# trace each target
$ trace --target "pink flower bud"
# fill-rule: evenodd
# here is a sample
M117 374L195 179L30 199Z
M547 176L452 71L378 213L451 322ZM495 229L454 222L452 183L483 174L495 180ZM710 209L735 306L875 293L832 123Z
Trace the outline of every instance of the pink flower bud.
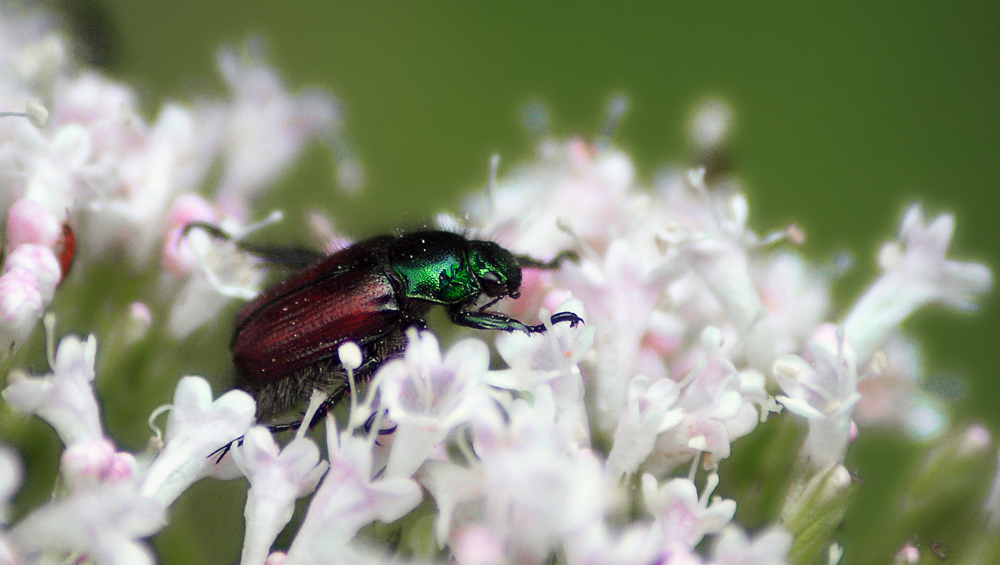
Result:
M35 244L23 244L16 247L9 255L4 265L3 272L7 273L15 270L24 270L34 278L45 303L51 302L55 289L61 279L61 269L57 258L50 248Z
M61 228L60 221L50 212L38 202L29 198L23 198L12 205L8 213L7 230L8 243L12 248L28 243L35 243L52 249L61 237Z

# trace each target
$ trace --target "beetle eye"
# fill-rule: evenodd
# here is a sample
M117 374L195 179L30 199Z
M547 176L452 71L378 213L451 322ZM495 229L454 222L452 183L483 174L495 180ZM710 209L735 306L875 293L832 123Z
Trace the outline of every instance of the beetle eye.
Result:
M493 297L500 296L503 292L503 284L498 273L494 271L488 271L481 276L482 285L486 294Z

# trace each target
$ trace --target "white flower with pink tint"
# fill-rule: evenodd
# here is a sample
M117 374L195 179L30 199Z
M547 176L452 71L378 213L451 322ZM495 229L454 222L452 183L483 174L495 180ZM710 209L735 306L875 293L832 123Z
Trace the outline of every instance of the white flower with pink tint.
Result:
M285 170L307 141L324 133L329 134L337 120L337 112L333 100L327 92L312 90L296 95L288 93L278 73L252 54L241 57L235 49L222 49L218 56L218 65L223 78L231 90L233 100L224 110L226 114L222 145L225 163L218 189L218 197L224 211L231 216L244 217L245 207L268 186L274 183L280 173Z
M242 475L229 458L219 461L218 453L242 436L251 426L256 408L253 399L243 391L233 390L213 401L210 385L201 377L189 376L181 379L177 386L167 422L164 448L146 471L141 488L142 494L169 504L193 483L205 477L231 479Z
M616 480L623 475L634 473L654 449L656 438L662 433L679 424L684 419L684 409L674 407L680 393L677 383L668 379L661 379L651 383L649 378L641 375L633 378L629 385L628 405L622 416L614 436L614 441L606 463L606 469L609 477Z
M347 432L339 433L330 418L327 423L328 452L330 457L329 470L313 496L306 516L288 552L285 563L322 563L347 548L349 542L361 527L376 519L386 522L392 522L409 512L420 502L422 495L417 483L408 478L373 478L371 443L362 438L354 437Z
M489 365L489 354L486 345L481 341L469 339L455 344L442 359L437 339L429 332L411 330L408 334L408 345L403 358L386 363L375 377L379 387L381 402L397 427L385 475L390 478L411 476L430 454L435 445L442 441L455 427L472 419L487 401L483 379Z
M140 565L156 563L149 548L137 540L152 535L166 524L165 508L161 503L138 494L132 485L98 487L79 492L67 498L55 500L31 513L10 530L8 537L10 543L26 562L38 562L46 552L55 555L68 553L85 556L95 562L117 565Z
M693 549L706 534L718 532L733 519L736 508L735 501L718 497L710 498L719 481L718 474L709 474L704 490L699 497L695 484L689 479L672 479L660 485L652 475L647 474L642 477L642 490L646 505L663 534L665 548L674 543Z
M247 565L264 563L270 552L270 545L292 517L296 499L313 492L329 465L319 460L319 451L314 442L307 438L296 438L282 449L278 447L267 428L256 426L248 431L241 446L234 450L233 459L247 477L250 483L245 513L246 522L245 539L241 563Z
M858 359L863 362L876 350L884 345L897 327L917 309L931 303L939 303L965 310L976 308L976 300L992 288L992 274L989 268L979 263L953 261L946 257L955 228L955 220L951 214L943 214L927 224L923 208L917 203L908 209L903 220L898 242L886 244L879 253L879 263L884 273L856 303L843 323L847 337L858 352Z
M32 273L23 269L15 269L0 275L0 318L3 322L0 326L0 359L5 359L9 354L17 351L21 344L30 334L43 314L45 306L43 293L38 280Z
M3 394L3 399L20 412L37 415L47 421L57 432L64 444L71 445L76 443L103 439L99 410L92 385L95 376L94 365L97 347L96 337L90 335L86 341L70 334L61 340L56 352L51 374L43 376L29 376L18 372L12 373Z
M842 330L838 331L833 343L828 339L824 341L811 341L808 347L809 361L796 355L784 355L774 363L773 374L786 395L776 397L787 410L808 419L809 431L803 451L813 468L824 469L833 464L842 462L849 442L852 412L861 397L858 391L858 375L853 352L846 349Z
M748 537L738 526L728 525L723 530L715 543L711 565L783 565L788 563L788 556L793 540L793 536L783 528L777 527L757 536L752 542Z

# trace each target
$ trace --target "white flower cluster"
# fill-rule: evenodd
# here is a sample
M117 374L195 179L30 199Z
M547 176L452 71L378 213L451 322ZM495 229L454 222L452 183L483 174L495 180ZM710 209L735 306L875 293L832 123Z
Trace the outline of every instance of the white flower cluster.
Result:
M792 248L803 236L795 226L763 237L748 229L749 205L736 183L706 176L704 169L665 175L651 187L640 185L628 155L602 144L547 140L535 160L467 201L462 221L442 216L440 224L484 231L513 251L545 260L571 248L580 258L556 271L525 269L521 299L504 304L518 320L541 319L547 333L498 335L495 345L507 368L490 370L490 348L480 340L458 341L443 356L434 334L411 331L404 356L384 363L365 390L352 381L352 407L346 426L328 416L326 453L301 431L283 448L254 420L255 401L239 390L214 398L206 380L189 375L178 382L164 433L141 455L122 451L104 433L94 389L96 338L64 337L44 377L12 372L2 398L14 409L46 419L66 446L59 463L63 481L56 499L0 530L0 563L45 563L56 557L125 564L151 563L156 558L141 540L162 529L169 505L197 480L248 478L243 564L383 563L386 549L359 542L358 531L373 521L391 522L433 506L428 536L458 564L547 563L555 553L567 563L774 564L788 563L798 541L780 525L751 538L733 521L737 502L713 495L733 443L783 408L809 421L801 465L825 480L800 486L804 493L849 487L850 477L841 465L857 426L893 424L928 436L941 426L941 417L919 390L920 362L897 328L915 310L932 302L967 308L993 284L987 267L946 258L955 221L947 214L928 222L917 204L906 213L898 241L885 245L879 258L883 273L849 312L830 312L828 270L810 264ZM14 351L40 319L65 271L73 230L86 242L85 262L119 252L141 267L158 255L171 293L168 332L181 337L216 315L229 297L253 297L261 277L246 254L186 225L201 220L244 234L254 196L273 182L307 140L335 125L333 103L320 92L289 96L272 70L224 50L219 61L233 99L164 107L151 126L138 114L131 89L70 65L64 44L37 19L0 15L0 106L21 108L38 123L38 101L52 116L45 126L12 117L0 118L0 205L7 216L7 252L0 284L0 350ZM696 138L703 151L724 138L729 110L713 104ZM21 479L18 459L4 450L0 455L0 508L6 509ZM311 494L308 511L286 553L271 549L292 516L295 500ZM222 168L214 202L196 195L215 162ZM142 327L152 323L148 308L135 304L128 323ZM586 324L551 324L551 312L575 312ZM361 363L344 348L345 368Z
M259 285L260 277L244 257L226 253L201 233L182 240L182 229L193 221L207 221L240 234L248 221L252 203L288 168L308 140L318 137L334 140L338 119L333 99L321 90L289 95L277 74L259 59L227 48L219 53L218 65L232 96L228 99L203 99L188 105L167 102L151 124L141 116L133 90L94 71L77 67L68 55L69 48L61 35L49 28L43 15L16 15L0 10L0 143L0 210L5 216L7 253L0 279L0 357L15 350L36 325L73 260L76 233L80 238L78 263L124 255L133 270L160 258L165 286L177 304L170 321L171 333L179 338L216 315L226 302L211 286L236 289L230 294L245 296ZM217 168L220 172L213 202L198 195ZM232 280L206 280L207 266Z

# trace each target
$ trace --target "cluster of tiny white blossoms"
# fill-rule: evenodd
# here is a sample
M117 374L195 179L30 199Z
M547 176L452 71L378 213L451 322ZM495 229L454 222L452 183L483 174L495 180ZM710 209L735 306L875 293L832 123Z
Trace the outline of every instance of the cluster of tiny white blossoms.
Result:
M293 95L286 91L279 76L257 56L227 48L219 52L218 66L231 95L224 99L204 98L189 104L165 103L151 124L141 115L133 89L74 63L70 45L59 32L48 28L44 15L0 13L0 108L6 114L0 121L0 209L4 212L7 250L0 282L0 357L15 351L37 324L71 262L74 232L78 238L75 262L81 270L102 259L120 259L133 273L158 260L162 263L163 295L175 304L168 324L172 335L180 338L218 314L227 301L214 290L223 287L236 296L252 295L262 276L243 257L210 248L204 233L181 239L183 227L197 220L220 225L237 235L245 232L253 201L280 177L311 138L336 139L337 111L330 95L317 89ZM198 193L214 175L218 176L211 201ZM137 305L137 316L143 318L144 305ZM205 280L222 273L226 280ZM28 120L13 116L19 108Z
M238 389L214 398L207 380L197 376L180 377L172 403L150 415L155 434L146 452L130 453L105 434L94 387L97 338L65 336L49 354L49 374L11 373L2 397L15 410L47 420L63 443L60 483L51 501L14 522L0 514L0 564L82 560L118 564L150 564L157 559L144 540L165 527L172 503L199 479L248 480L243 564L382 563L393 546L433 547L412 559L473 564L562 562L574 564L770 564L810 562L822 554L834 564L842 553L833 541L852 480L842 461L858 428L892 425L926 438L943 428L943 415L920 389L920 363L915 344L900 333L899 325L921 306L934 303L969 309L993 284L988 268L947 258L955 220L946 214L928 221L919 204L906 211L898 237L878 254L882 274L846 312L830 311L831 269L809 263L795 249L803 234L796 226L762 237L748 228L749 206L737 183L699 169L665 174L650 187L638 180L628 155L601 142L544 140L536 158L468 200L460 219L442 215L439 224L488 234L514 252L547 260L568 249L580 256L557 271L525 270L521 299L503 304L518 320L542 319L546 334L498 334L494 345L507 368L491 370L490 348L480 339L464 339L443 352L433 333L411 331L404 356L386 362L367 385L353 382L346 423L327 415L325 452L302 429L283 447L254 418L255 400ZM73 64L66 43L38 16L0 14L0 108L25 108L26 118L0 117L0 202L7 226L0 304L2 350L13 353L37 325L65 273L66 224L81 237L76 277L110 256L125 255L121 268L145 268L158 258L162 280L148 299L166 305L164 320L153 320L144 303L132 306L128 324L166 327L165 338L185 336L215 317L231 299L254 297L263 274L246 254L200 230L183 231L193 220L219 225L238 238L250 229L253 199L280 175L308 139L329 134L337 118L330 98L319 92L289 95L273 71L228 49L218 59L232 98L166 105L151 125L140 116L131 89ZM750 534L734 520L738 502L714 495L734 443L770 417L804 417L809 429L779 523ZM720 144L730 118L726 107L711 103L695 120L695 143L705 152ZM0 450L0 510L7 511L24 472L16 454ZM288 548L274 550L275 539L291 520L296 500L309 495L308 509ZM367 524L414 518L400 538L379 547ZM348 370L361 366L360 351L347 343L340 356ZM575 312L585 324L551 324L556 311ZM967 433L967 449L983 449L989 439ZM985 511L996 524L997 486ZM169 409L163 434L153 423ZM214 181L213 199L198 195Z

